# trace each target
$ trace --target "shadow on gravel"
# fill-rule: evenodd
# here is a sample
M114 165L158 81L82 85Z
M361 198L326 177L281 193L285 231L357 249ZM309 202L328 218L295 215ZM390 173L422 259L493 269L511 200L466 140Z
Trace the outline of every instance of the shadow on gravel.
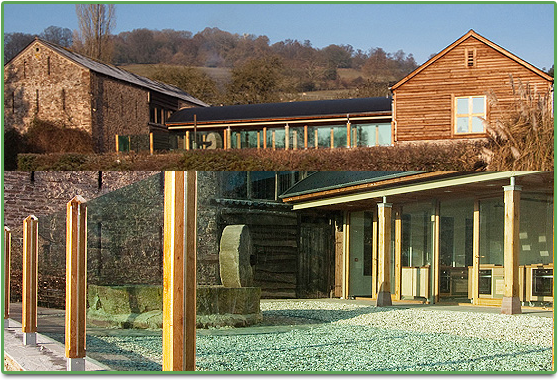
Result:
M262 311L264 321L265 325L272 325L276 323L287 324L321 324L350 319L364 314L377 313L410 309L406 307L378 307L366 306L358 308L346 310L326 309L298 309L266 310Z
M104 341L102 337L98 337L93 335L87 334L87 356L94 359L116 371L162 371L162 364L150 360L140 353L133 352L127 349L120 348L117 343L112 343ZM64 343L64 335L57 333L45 333L43 334L59 342ZM120 344L129 344L132 349L137 341L131 340L127 343L125 338L118 338ZM156 336L144 336L148 337L156 338Z

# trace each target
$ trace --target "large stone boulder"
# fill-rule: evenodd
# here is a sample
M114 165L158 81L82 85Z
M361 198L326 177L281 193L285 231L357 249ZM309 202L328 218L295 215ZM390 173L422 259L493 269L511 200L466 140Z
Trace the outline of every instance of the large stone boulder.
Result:
M253 273L250 261L252 253L252 243L249 228L245 225L228 225L223 231L220 244L219 260L220 270L220 275L223 286L232 288L249 287L253 286Z

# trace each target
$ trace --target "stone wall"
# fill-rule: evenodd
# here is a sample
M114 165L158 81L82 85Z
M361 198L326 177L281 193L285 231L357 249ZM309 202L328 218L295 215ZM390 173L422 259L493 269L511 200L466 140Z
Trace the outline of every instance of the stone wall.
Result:
M52 122L62 126L80 129L90 132L92 128L90 96L90 78L89 71L63 57L37 40L6 66L4 73L4 129L14 128L20 132L26 132L31 122L35 118Z
M101 152L115 152L115 135L149 135L149 91L102 75L92 74L92 82L93 106L94 110L93 117L94 124L93 135L96 151Z

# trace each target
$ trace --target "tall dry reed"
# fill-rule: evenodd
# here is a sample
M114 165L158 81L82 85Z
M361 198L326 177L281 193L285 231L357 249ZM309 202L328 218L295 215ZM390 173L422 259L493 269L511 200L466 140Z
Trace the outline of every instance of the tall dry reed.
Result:
M495 171L512 170L543 170L548 171L554 169L554 130L553 95L551 91L540 92L536 87L532 87L529 83L525 84L512 78L511 83L514 98L512 104L502 102L493 94L489 95L488 99L492 109L504 111L500 117L494 121L485 125L489 134L489 141L483 152L488 164L487 170Z

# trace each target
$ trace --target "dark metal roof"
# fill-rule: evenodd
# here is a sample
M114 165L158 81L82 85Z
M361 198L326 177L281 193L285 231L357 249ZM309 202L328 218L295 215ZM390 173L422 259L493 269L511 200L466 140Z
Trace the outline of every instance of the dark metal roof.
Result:
M361 184L369 183L420 173L415 171L320 171L312 174L298 182L280 196L280 198L284 198L296 196L351 186Z
M61 55L90 70L97 73L126 82L186 101L206 108L209 105L190 95L181 89L173 86L156 81L150 79L104 63L91 59L65 48L44 40L37 38L35 39Z
M341 116L349 114L383 113L391 113L391 98L377 97L375 98L366 98L331 100L292 102L224 106L218 106L206 108L185 108L174 113L167 122L171 125L178 124L193 124L195 114L198 123L233 121L260 120L286 118Z

